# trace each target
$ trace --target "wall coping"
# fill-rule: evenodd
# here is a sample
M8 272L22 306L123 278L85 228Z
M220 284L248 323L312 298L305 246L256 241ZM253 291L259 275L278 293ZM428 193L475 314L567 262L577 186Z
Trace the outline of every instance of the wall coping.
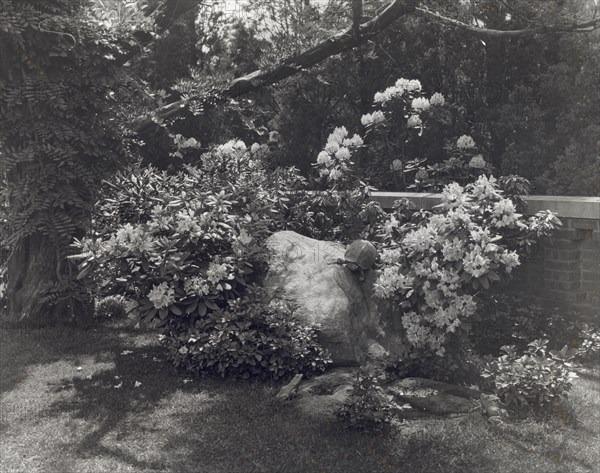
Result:
M568 196L539 196L535 195L526 197L526 201L528 205L528 214L534 214L541 210L550 210L558 214L559 217L593 220L600 220L600 197ZM405 198L414 203L417 208L430 209L435 205L439 204L441 199L441 194L437 193L386 192L372 192L371 199L380 203L382 207L388 209L392 208L394 201Z

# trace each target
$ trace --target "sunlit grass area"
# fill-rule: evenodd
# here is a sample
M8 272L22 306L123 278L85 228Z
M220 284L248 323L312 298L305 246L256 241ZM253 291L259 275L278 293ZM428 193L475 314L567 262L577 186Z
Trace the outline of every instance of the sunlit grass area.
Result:
M1 363L2 371L0 462L1 472L255 472L520 472L577 472L598 471L598 438L600 422L598 369L581 370L570 400L560 412L545 420L525 420L493 427L475 417L403 423L382 434L350 432L335 422L313 418L275 400L276 385L209 379L192 379L172 370L152 334L125 327L107 326L85 331L68 329L30 330L2 329Z

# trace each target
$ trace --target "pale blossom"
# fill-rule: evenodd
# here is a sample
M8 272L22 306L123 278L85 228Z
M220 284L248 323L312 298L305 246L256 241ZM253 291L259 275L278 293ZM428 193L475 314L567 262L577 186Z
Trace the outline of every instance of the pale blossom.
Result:
M462 136L458 138L456 145L459 149L470 149L475 147L475 143L473 139L470 136L466 135L462 135Z
M332 155L336 153L340 148L339 144L334 142L328 142L325 147L325 151L329 154Z
M493 217L492 222L495 226L499 228L512 226L516 223L518 218L521 215L516 213L516 209L513 202L509 199L502 199L494 204L493 209Z
M233 274L230 273L230 269L227 265L222 263L220 264L216 262L211 262L207 271L206 276L207 280L211 282L212 284L216 284L225 279L233 279Z
M376 125L385 121L385 117L384 113L380 110L377 110L371 114L366 114L361 117L361 122L363 126Z
M479 253L474 251L466 254L463 263L465 271L473 276L473 277L478 278L482 276L487 273L489 269L490 261L487 257Z
M161 309L166 307L170 305L174 302L174 289L165 282L158 285L154 285L148 294L148 298L153 304L156 309Z
M455 208L464 205L467 201L467 200L462 187L456 183L452 183L445 186L442 192L442 203L445 208Z
M505 252L500 255L500 259L505 268L505 272L509 273L516 267L520 264L519 255L514 251L508 251L510 252Z
M398 159L395 159L390 166L390 170L391 169L395 171L402 171L403 167L403 163L402 160Z
M348 147L358 147L363 145L363 139L357 134L356 134L351 138L347 138L343 140L342 145Z
M418 112L420 112L427 111L430 107L430 103L428 99L426 98L421 97L417 98L413 98L411 105L412 109Z
M478 169L482 169L486 167L486 163L482 155L478 154L479 155L473 156L469 162L469 166L472 168Z
M184 289L187 295L192 296L202 296L210 294L210 287L207 281L197 276L189 278L184 281Z
M347 137L348 133L347 129L343 126L339 127L336 127L333 132L329 135L328 140L328 144L331 143L335 143L339 145L341 144L343 140Z
M478 201L487 200L491 199L494 200L501 198L500 192L496 189L496 179L493 177L488 178L484 175L480 175L475 183L468 185L471 193Z
M329 165L332 161L332 159L330 155L325 151L321 151L318 156L317 159L317 163L324 165Z
M461 260L464 255L464 246L461 240L455 237L451 240L446 240L443 245L442 250L444 260L452 262Z
M444 97L441 93L435 92L430 99L430 102L431 106L443 106L445 103L445 99Z
M335 168L331 170L329 174L329 178L332 180L337 180L342 177L343 174L341 170L336 168Z
M350 159L351 155L350 150L346 147L342 147L336 152L335 157L340 160L346 160Z
M418 127L422 125L422 121L420 117L418 115L412 114L407 120L407 126L411 128Z

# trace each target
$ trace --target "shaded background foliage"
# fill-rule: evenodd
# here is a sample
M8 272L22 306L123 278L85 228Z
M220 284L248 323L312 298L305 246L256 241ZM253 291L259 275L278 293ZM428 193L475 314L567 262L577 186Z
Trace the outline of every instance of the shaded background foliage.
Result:
M442 147L450 137L468 134L474 138L487 161L493 164L498 174L519 174L533 181L533 194L598 195L598 138L600 93L595 85L600 76L599 32L573 35L549 34L523 38L474 38L468 31L439 26L419 14L407 16L366 44L335 57L269 88L249 95L246 99L203 115L188 114L171 126L180 134L198 139L204 149L233 138L265 140L263 127L278 131L281 138L280 164L295 166L307 175L325 137L339 124L359 130L358 116L369 111L375 92L389 86L399 77L420 79L427 92L442 92L453 110L445 125L428 131L429 135L411 152L433 164L445 158ZM223 5L201 7L198 17L191 15L172 24L147 54L139 71L151 91L163 90L168 101L203 83L206 89L262 67L266 67L325 38L338 29L351 25L351 1L335 0L327 2L254 0L235 4L241 14L232 16ZM507 29L527 28L533 20L548 24L579 18L593 2L555 0L541 4L515 0L507 2L465 2L452 6L436 1L427 2L431 10L440 9L469 24L476 15L488 28ZM162 134L147 138L151 152L144 153L156 166L178 166L167 158L173 143ZM377 0L364 2L363 21L372 18L387 2ZM393 189L392 182L376 182L382 188Z
M428 92L439 91L446 96L451 112L444 126L428 130L429 135L410 152L433 163L441 159L447 138L469 133L499 173L518 173L533 180L533 193L598 195L599 67L599 31L569 35L547 34L524 38L477 38L462 29L441 26L418 14L409 14L360 47L327 60L284 81L207 112L191 107L178 117L163 121L154 133L133 139L129 129L134 119L161 105L201 90L208 91L258 67L263 68L307 48L352 23L352 3L347 0L312 1L308 0L251 0L241 18L226 11L226 2L206 2L198 9L189 9L178 21L169 21L175 8L187 8L187 2L149 0L1 1L0 28L2 43L2 127L0 131L3 189L3 257L12 267L9 294L27 288L14 312L37 314L47 301L73 313L71 297L77 286L65 254L70 239L87 232L100 179L125 163L149 163L171 172L198 161L203 152L234 137L269 144L273 164L294 165L307 175L326 136L339 124L359 132L358 117L369 110L374 94L400 77L420 79ZM490 28L508 29L581 20L594 8L594 1L560 0L538 3L515 0L493 2L474 0L451 5L435 0L423 3L471 25L476 18ZM362 22L374 17L388 2L364 0ZM43 263L45 269L25 284L27 272ZM365 179L371 178L368 159L358 157ZM195 145L182 148L181 144L192 137ZM386 189L391 184L382 180L375 184Z

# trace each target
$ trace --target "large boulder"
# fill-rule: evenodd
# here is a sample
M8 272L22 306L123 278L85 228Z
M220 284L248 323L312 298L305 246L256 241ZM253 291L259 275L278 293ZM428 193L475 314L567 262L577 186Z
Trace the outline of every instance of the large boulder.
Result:
M372 297L373 284L377 276L377 271L371 270L367 272L365 280L361 282L358 274L335 262L344 257L345 247L338 243L315 240L290 231L274 233L266 242L270 251L269 270L262 284L273 294L293 302L298 308L298 315L308 323L318 325L319 340L323 347L329 350L335 365L354 365L381 358L399 348L401 343L400 325L388 306Z

